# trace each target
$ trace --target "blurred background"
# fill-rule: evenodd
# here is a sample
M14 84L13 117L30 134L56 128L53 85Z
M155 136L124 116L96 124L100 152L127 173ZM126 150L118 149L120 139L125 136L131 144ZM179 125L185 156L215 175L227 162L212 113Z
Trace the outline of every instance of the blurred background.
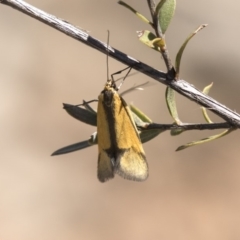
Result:
M189 131L177 137L171 137L168 131L144 145L150 170L149 179L143 183L127 181L117 176L112 180L103 184L97 180L97 147L95 146L66 155L51 157L51 153L61 147L87 139L97 129L72 119L62 108L62 103L78 104L85 100L96 99L106 82L106 56L32 18L1 4L0 9L0 27L1 31L0 58L0 146L1 150L0 165L0 240L50 240L55 239L118 240L123 239L214 240L239 240L240 230L240 165L238 149L240 136L239 130L219 140L178 152L174 150L182 144L221 132L222 131ZM182 60L181 77L201 89L214 81L210 95L225 105L239 112L240 88L239 8L240 4L237 0L226 1L208 0L182 0L177 2L176 14L166 34L166 38L170 54L173 60L179 48L188 35L202 23L209 23L208 27L195 36L187 47ZM136 31L150 28L129 11L113 1L105 0L99 1L77 0L62 1L52 0L29 0L29 3L47 12L89 31L91 35L105 42L107 38L107 30L110 30L110 45L155 68L165 71L165 66L159 54L140 43L137 38ZM143 91L137 91L125 96L126 101L135 105L147 114L156 123L172 123L164 100L165 86L139 73L125 80L121 92L138 83L150 81L150 86ZM204 122L199 106L177 94L178 107L180 118L186 122ZM148 17L150 16L146 1L128 0L126 2ZM110 73L116 72L126 66L110 58L109 63ZM218 122L223 121L210 113L213 120Z

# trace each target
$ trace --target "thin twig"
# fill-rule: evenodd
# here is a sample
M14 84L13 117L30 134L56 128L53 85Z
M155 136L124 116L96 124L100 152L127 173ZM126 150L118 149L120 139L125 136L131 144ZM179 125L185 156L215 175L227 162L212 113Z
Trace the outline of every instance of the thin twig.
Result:
M226 123L213 123L209 124L209 123L204 124L188 123L184 123L183 125L169 124L163 124L151 123L146 125L148 126L144 127L138 127L142 130L149 130L153 129L166 130L178 130L176 129L183 130L210 130L223 129L227 129L231 128L231 126L230 124L225 122Z
M150 11L152 18L152 20L155 12L156 5L154 0L147 0L147 1Z
M232 125L240 128L240 116L239 114L223 105L212 98L204 94L199 90L194 87L194 86L183 80L175 81L167 81L167 74L163 72L157 70L135 59L120 51L109 46L105 43L98 40L92 37L87 33L82 30L77 28L66 21L59 19L52 15L48 14L43 11L36 8L20 0L0 0L0 3L12 7L17 10L22 12L46 24L87 45L104 53L106 55L109 50L109 56L131 67L136 70L141 72L150 77L170 87L182 95L195 102L200 105L205 107L219 116Z
M165 63L166 67L167 67L167 71L170 72L173 68L167 47L165 40L165 36L162 32L162 31L159 20L159 13L154 9L153 11L153 6L155 3L153 4L152 1L148 0L147 0L152 17L153 27L155 31L157 37L163 39L165 43L165 45L162 49L161 47L161 54Z

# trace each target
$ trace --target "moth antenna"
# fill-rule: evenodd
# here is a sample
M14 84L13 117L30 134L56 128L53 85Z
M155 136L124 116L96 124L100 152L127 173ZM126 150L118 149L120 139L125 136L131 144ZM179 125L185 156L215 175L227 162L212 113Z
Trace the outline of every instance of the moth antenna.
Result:
M107 81L109 78L109 61L108 63L109 55L109 44L110 32L111 31L107 30L108 35L107 36L107 54L106 58L107 70Z

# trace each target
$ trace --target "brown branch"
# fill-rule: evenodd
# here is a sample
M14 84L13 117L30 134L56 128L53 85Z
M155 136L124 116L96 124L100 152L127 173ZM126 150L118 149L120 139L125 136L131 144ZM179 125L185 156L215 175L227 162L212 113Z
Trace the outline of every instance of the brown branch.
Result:
M147 1L150 11L152 18L153 18L156 6L155 1L153 0L147 0Z
M151 2L153 1L151 0L147 0L152 17L153 27L155 31L157 37L163 39L165 43L165 45L162 49L161 47L161 54L165 63L167 70L170 74L172 80L175 76L175 72L173 68L167 47L165 39L165 35L162 32L162 31L159 20L159 14L156 13L158 12L153 11L153 6L156 4ZM174 72L169 72L172 71Z
M194 87L194 86L183 80L175 81L168 81L166 73L157 70L135 59L120 51L109 46L105 43L98 40L90 36L89 34L82 30L77 28L69 23L34 7L21 0L0 0L0 3L9 6L30 16L48 25L85 44L106 54L109 52L109 56L125 64L162 83L170 87L182 95L195 102L200 105L205 107L222 118L226 121L231 125L240 128L240 115L234 111L228 108L214 99L204 94L199 90Z
M145 127L140 126L139 128L142 130L150 130L154 129L163 130L201 130L210 130L223 129L227 129L231 128L231 126L230 124L225 122L226 123L207 123L203 124L193 123L183 123L183 125L169 124L164 124L150 123Z

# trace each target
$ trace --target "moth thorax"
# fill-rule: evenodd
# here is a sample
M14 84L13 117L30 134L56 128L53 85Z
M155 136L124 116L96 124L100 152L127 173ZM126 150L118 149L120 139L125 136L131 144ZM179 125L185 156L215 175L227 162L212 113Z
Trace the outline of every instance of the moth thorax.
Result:
M112 105L114 94L114 93L113 89L109 88L111 89L106 88L108 89L104 90L103 95L103 100L105 101L103 101L106 106L111 107Z

